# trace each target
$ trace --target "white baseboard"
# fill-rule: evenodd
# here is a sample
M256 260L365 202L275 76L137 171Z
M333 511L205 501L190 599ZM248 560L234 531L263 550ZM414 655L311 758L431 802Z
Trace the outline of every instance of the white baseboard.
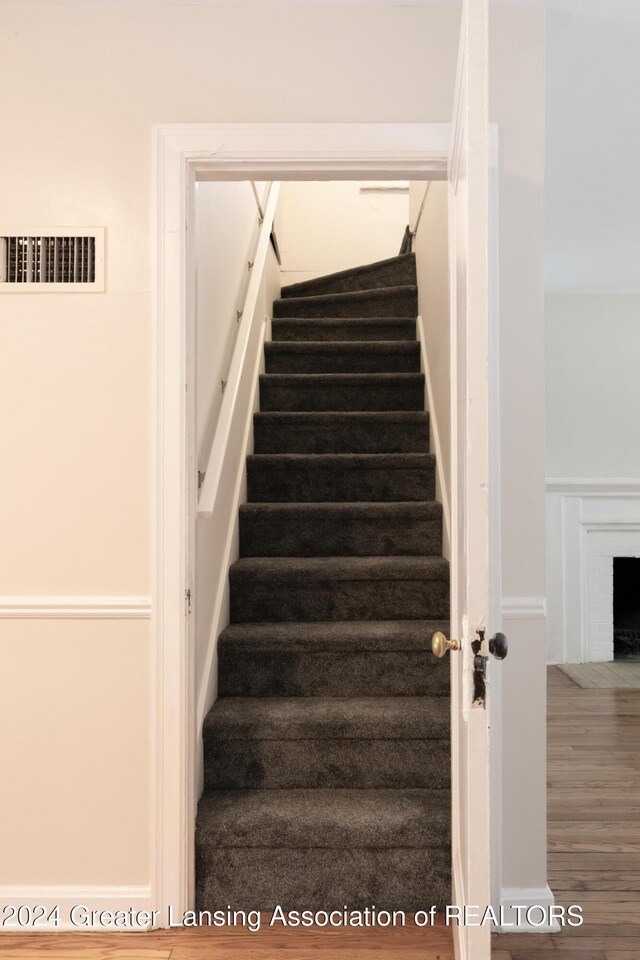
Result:
M152 907L151 890L148 886L106 885L108 886L59 886L0 886L0 918L3 933L80 931L115 932L124 930L142 932L154 924ZM122 922L115 923L115 917L109 918L117 912L122 912ZM20 910L19 919L10 910L15 907Z
M498 933L547 933L560 931L561 927L557 920L537 925L542 916L541 911L537 909L532 916L533 923L528 923L525 916L525 911L520 911L520 919L517 912L514 908L518 906L529 907L540 906L548 918L550 909L556 903L549 885L538 888L502 888L501 905L501 915L505 922L495 928Z

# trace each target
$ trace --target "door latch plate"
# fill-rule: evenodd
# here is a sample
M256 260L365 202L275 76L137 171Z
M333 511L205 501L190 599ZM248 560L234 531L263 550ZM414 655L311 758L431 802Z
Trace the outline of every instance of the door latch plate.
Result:
M485 635L485 630L476 630L478 639L472 641L471 645L473 653L473 697L472 706L479 708L486 708L486 666L488 657L482 653Z

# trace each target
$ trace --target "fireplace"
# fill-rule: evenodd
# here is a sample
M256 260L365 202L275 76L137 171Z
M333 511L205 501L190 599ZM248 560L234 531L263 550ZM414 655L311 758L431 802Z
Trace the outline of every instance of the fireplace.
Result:
M614 655L614 561L619 558L636 562L640 559L640 478L635 480L614 479L549 481L547 500L547 597L549 652L550 661L560 663L613 662ZM635 595L640 595L640 575L632 585ZM634 619L634 625L619 629L640 630L640 624Z
M613 557L613 625L614 659L633 659L640 660L640 557Z

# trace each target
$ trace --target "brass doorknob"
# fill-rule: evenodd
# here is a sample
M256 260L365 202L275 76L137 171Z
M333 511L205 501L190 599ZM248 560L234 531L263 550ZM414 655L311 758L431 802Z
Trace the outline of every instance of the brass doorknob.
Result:
M436 631L432 636L431 646L433 655L438 658L442 658L448 650L456 650L460 649L460 642L457 640L448 639L442 632Z

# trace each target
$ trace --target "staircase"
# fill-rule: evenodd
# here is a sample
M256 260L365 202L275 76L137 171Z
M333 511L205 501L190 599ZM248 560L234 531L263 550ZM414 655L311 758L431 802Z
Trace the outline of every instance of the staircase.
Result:
M196 834L197 908L302 909L364 908L416 910L450 901L449 686L447 661L435 661L429 650L433 630L448 630L449 569L441 554L442 506L434 500L435 462L428 450L429 431L416 330L417 299L415 258L410 254L284 288L274 305L273 340L265 345L266 372L260 379L260 411L254 421L255 452L247 459L248 503L240 508L240 559L230 568L231 622L219 640L219 696L203 724L205 791L199 805Z

